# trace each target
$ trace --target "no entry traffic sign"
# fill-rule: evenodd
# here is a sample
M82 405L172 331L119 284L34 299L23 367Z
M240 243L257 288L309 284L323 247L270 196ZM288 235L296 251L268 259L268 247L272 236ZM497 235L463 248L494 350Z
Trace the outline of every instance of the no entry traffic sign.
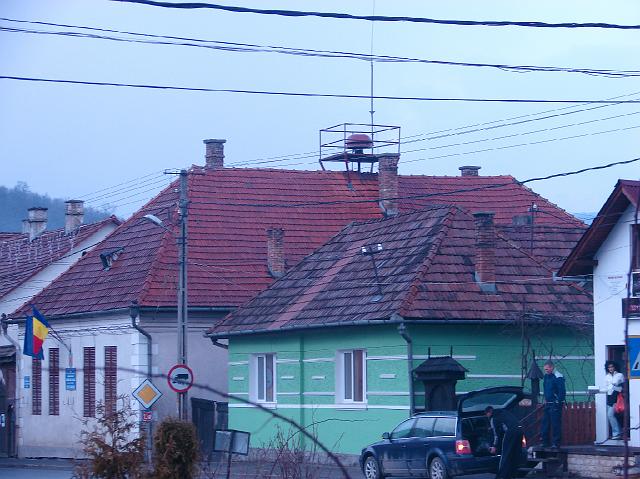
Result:
M177 364L171 368L168 374L167 379L169 387L174 391L178 393L183 393L187 391L192 387L194 380L194 376L192 371L186 364Z

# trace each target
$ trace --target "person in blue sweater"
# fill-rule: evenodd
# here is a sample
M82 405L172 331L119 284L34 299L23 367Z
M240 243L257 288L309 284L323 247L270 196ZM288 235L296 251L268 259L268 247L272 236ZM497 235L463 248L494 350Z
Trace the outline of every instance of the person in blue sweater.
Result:
M544 365L545 374L543 380L544 404L544 413L541 433L543 446L548 447L559 448L561 441L562 414L566 393L564 376L555 369L555 365L551 360L547 360ZM551 431L552 437L550 442Z

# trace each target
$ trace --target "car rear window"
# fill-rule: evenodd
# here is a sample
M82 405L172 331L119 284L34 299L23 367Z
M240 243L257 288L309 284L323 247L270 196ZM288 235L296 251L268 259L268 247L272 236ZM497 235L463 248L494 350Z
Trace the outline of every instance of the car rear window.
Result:
M414 429L414 436L417 437L423 438L427 437L431 437L435 421L436 418L432 417L418 417Z
M453 417L440 417L436 419L435 424L433 431L433 436L456 436L456 424L457 420Z

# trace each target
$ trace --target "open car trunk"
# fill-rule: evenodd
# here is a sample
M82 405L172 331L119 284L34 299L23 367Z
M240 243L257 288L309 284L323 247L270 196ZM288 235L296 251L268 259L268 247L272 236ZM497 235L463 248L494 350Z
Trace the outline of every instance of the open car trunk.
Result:
M511 386L503 386L480 390L468 393L461 397L458 404L458 413L461 420L461 431L463 439L469 440L473 456L480 457L490 455L489 449L493 440L493 434L490 427L489 419L484 415L484 411L487 406L491 406L496 410L507 409L521 420L525 408L531 405L531 400L527 398L521 387Z
M462 438L468 440L471 448L472 454L477 457L487 456L491 455L489 449L491 446L493 439L493 434L491 430L489 420L484 416L480 416L476 417L469 417L462 419L461 430Z

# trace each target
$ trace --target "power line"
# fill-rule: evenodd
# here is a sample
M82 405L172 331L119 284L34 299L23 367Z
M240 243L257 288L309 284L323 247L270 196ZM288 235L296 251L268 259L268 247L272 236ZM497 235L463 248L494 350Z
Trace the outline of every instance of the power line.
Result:
M403 151L404 154L422 151L454 147L490 141L494 141L499 140L551 131L578 126L630 116L638 115L640 112L632 112L630 113L580 122L573 123L535 130L521 132L495 137L484 138L456 143ZM595 135L626 130L640 127L640 125L635 126L610 130L586 133L583 135ZM582 135L573 136L543 140L542 142L556 141L581 137Z
M578 106L574 105L547 110L541 112L522 115L468 125L464 126L434 131L425 133L406 136L401 138L403 144L425 141L429 141L448 137L462 135L538 121L569 115L602 108L608 108L616 105L619 103L613 103L575 110ZM288 163L289 159L294 160L298 160L310 158L318 158L319 152L317 151L271 157L241 162L230 163L230 166L243 166L255 164L280 164L284 163L288 166L310 164L316 162ZM637 96L640 92L635 92L608 98L606 100L616 100L627 97L633 96ZM548 115L547 113L559 112L560 110L564 112ZM418 138L426 135L436 135L424 138ZM563 110L574 109L574 111L565 111ZM495 123L508 122L497 125ZM512 120L521 120L519 121L509 122ZM547 115L540 118L539 115ZM537 116L539 118L530 118Z
M158 35L82 26L58 24L46 22L35 22L5 18L0 18L2 21L43 25L129 35L142 38L135 39L69 31L51 31L4 27L0 27L0 31L12 33L18 33L65 36L77 38L84 38L157 45L181 46L211 49L220 51L254 53L273 53L298 56L360 60L368 62L397 63L413 63L460 67L490 68L514 72L556 72L575 73L612 78L640 77L640 70L625 70L527 65L514 65L494 63L463 62L383 55L377 55L355 52L299 48L283 46L251 44L164 35Z
M602 131L574 135L563 137L553 138L523 143L494 147L464 152L453 153L417 159L403 160L403 164L427 160L439 159L457 156L462 156L492 151L502 150L520 147L529 146L553 142L599 135L625 131L640 128L640 125L633 126Z
M199 87L184 87L164 85L136 84L109 82L97 82L73 80L54 79L31 77L0 75L0 79L23 81L81 85L125 87L147 89L226 93L236 93L278 96L309 97L353 99L371 99L371 95L332 94L297 92L269 91L232 89L219 89ZM540 103L611 104L633 104L640 103L640 100L611 101L607 100L587 100L565 99L559 100L537 99L467 98L405 97L397 96L375 95L374 99L387 100L427 101L472 102L505 103Z
M375 21L382 22L405 22L431 24L463 26L482 26L497 27L510 26L544 28L591 28L636 30L640 29L640 25L625 25L596 22L579 23L575 22L555 23L550 23L535 21L488 21L435 19L420 17L394 16L357 15L342 13L288 10L270 9L262 9L214 4L201 2L197 3L175 3L147 0L110 0L116 2L141 4L151 6L181 9L213 9L236 13L249 13L290 17L313 17L341 19Z

